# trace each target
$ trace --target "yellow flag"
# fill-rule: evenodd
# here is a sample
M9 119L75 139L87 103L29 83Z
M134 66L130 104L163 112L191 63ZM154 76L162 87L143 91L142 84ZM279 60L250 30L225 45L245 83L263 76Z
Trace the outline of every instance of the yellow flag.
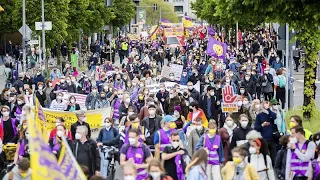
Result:
M48 135L46 129L47 122L42 108L38 99L39 98L34 98L36 99L35 102L35 115L36 123L40 131L40 132L45 140L49 139L48 138Z
M4 11L3 7L0 5L0 12Z
M151 30L149 31L150 37L151 41L152 40L156 39L157 33L159 26L153 26Z
M32 179L35 180L62 180L66 179L66 178L62 172L61 174L61 169L58 164L57 160L55 156L52 152L50 147L48 145L43 138L43 136L39 136L41 133L37 126L37 125L30 115L27 116L28 120L29 143L30 157L30 161L32 172Z

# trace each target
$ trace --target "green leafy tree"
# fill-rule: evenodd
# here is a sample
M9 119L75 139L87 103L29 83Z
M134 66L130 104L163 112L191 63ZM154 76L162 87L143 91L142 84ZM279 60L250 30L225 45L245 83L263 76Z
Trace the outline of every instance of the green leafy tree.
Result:
M87 17L89 16L90 12L88 11L89 3L90 0L70 0L69 7L69 15L67 19L68 20L67 25L68 23L68 35L67 40L68 42L77 41L79 36L79 31L84 28L87 29L89 29L89 25L87 22Z
M146 24L149 25L154 25L159 23L160 19L160 8L161 10L161 17L171 21L173 23L177 23L181 21L178 16L174 11L173 6L167 2L155 0L142 0L139 5L140 6L153 6L151 7L144 8L142 9L146 9ZM157 8L159 9L155 10L153 8L154 4L157 4Z
M123 26L129 23L131 19L135 16L136 13L135 8L135 4L131 1L133 0L113 0L112 9L113 14L114 12L115 17L111 20L111 24L114 26L119 27Z
M304 48L306 53L305 62L304 87L304 101L303 105L304 117L309 120L314 115L315 109L315 91L316 69L318 57L317 54L320 49L320 32L319 28L320 24L320 15L319 13L320 5L317 1L305 0L298 0L294 1L280 0L275 1L273 0L213 0L216 4L215 9L215 16L226 18L241 23L241 20L249 21L254 26L258 25L263 22L271 22L288 23L294 30L299 32L295 38L299 39L303 48Z
M111 8L107 7L104 0L89 0L89 5L87 11L88 9L88 15L86 20L88 24L88 26L84 27L84 32L90 33L101 32L103 26L108 24L112 18L113 19L115 17L113 11L112 13Z
M17 9L19 0L9 0L11 1L4 0L0 0L0 4L4 10L3 12L0 12L0 34L11 33L18 31L22 24L20 24L18 23L20 18L22 17L18 18L16 7ZM23 10L21 9L20 9L21 11Z

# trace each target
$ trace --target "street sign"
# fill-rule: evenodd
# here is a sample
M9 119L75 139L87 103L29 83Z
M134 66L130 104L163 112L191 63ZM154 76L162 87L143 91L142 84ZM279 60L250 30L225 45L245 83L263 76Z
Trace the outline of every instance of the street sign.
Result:
M51 21L47 21L45 22L44 23L44 29L47 30L52 30L52 22ZM35 29L38 30L42 30L42 22L35 22Z
M27 43L30 45L39 44L39 41L37 40L31 40Z
M28 25L26 25L26 35L25 35L28 40L32 39L31 38L32 31ZM23 36L23 25L19 30L19 31Z

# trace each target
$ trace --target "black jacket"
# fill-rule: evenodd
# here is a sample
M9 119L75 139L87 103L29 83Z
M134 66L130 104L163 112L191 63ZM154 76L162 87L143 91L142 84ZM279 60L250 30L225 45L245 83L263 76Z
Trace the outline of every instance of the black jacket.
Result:
M195 101L199 102L200 98L200 94L194 87L193 89L188 91L190 91L190 97L192 97Z
M161 123L162 117L161 117L157 115L155 117L155 126L154 128L150 127L149 121L149 117L144 118L141 124L141 126L144 126L149 131L150 135L146 140L146 144L149 145L154 145L154 135L160 128L161 130Z
M217 120L218 111L218 107L217 103L216 98L215 96L211 96L210 100L211 102L211 115L209 118L208 109L208 105L207 100L208 102L208 98L207 94L203 95L202 95L200 99L200 104L199 102L200 107L204 112L207 118L208 119L212 118L216 120Z
M95 171L100 171L100 165L101 161L98 148L96 143L94 140L90 139L89 139L82 145L84 145L88 146L89 150L89 152L88 156L78 156L78 152L81 150L81 146L78 145L81 143L79 140L74 141L72 144L71 148L74 155L77 161L78 161L82 158L89 158L90 166L89 168L88 166L90 173L90 175L94 175L95 173Z
M246 135L252 130L254 129L252 128L248 125L246 129L243 129L241 126L234 129L233 131L233 135L230 145L229 151L230 151L235 147L237 146L237 141L246 140Z
M276 174L277 178L279 179L281 178L286 179L285 176L286 166L287 150L285 147L282 147L277 153L274 167Z

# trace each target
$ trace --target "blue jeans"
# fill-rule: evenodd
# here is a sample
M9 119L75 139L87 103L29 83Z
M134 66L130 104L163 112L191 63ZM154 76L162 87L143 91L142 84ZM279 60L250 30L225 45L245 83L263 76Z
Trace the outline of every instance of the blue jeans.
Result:
M108 152L105 153L100 151L99 152L101 160L100 169L100 176L104 177L102 178L107 178L108 168L109 161L107 160Z

